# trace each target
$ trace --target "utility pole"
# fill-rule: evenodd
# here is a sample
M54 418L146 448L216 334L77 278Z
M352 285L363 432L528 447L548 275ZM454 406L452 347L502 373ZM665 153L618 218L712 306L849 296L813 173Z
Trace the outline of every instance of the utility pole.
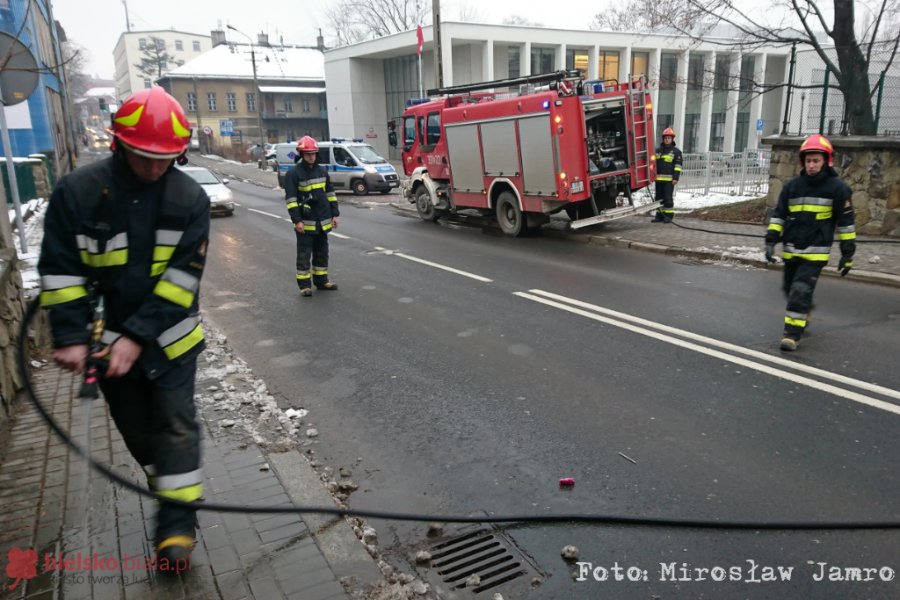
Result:
M255 89L254 94L257 100L256 105L257 120L259 136L260 140L259 145L259 149L262 154L263 160L265 156L265 146L266 142L265 135L263 128L261 113L262 108L261 95L257 78L257 73L255 57L255 51L252 38L239 30L230 25L226 27L248 38L250 43L253 79Z
M125 9L126 21L126 26L127 32L131 32L131 25L128 11L127 0L122 0L122 3Z
M442 56L440 4L440 0L432 0L433 24L433 45L435 72L435 76L436 88L444 88L442 64Z

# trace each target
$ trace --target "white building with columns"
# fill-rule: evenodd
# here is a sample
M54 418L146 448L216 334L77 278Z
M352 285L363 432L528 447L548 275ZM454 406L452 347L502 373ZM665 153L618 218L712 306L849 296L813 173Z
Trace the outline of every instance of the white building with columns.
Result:
M701 42L679 35L569 30L456 22L441 23L441 41L443 87L569 69L580 69L588 80L626 80L630 77L647 76L652 92L657 134L670 125L678 132L677 144L686 152L736 152L759 147L760 137L781 131L789 67L790 47L762 47L745 54L730 39L709 37ZM325 55L325 74L328 87L328 116L332 136L362 137L386 155L388 121L402 115L407 99L420 97L415 31L409 31L328 51ZM423 90L436 87L433 27L423 27L425 43L421 59L422 85ZM750 82L768 84L772 90L763 94L750 92Z

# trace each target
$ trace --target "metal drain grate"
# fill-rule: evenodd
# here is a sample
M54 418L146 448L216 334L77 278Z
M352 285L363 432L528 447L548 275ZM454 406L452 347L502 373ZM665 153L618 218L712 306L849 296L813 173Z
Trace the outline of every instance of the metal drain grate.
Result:
M465 590L476 594L490 590L494 592L503 592L510 582L520 579L525 586L535 585L536 580L543 580L543 576L537 569L515 546L506 536L499 531L488 528L480 527L455 537L436 542L430 547L432 573L440 578L441 582L453 590ZM478 583L474 585L466 585L473 575L478 575Z

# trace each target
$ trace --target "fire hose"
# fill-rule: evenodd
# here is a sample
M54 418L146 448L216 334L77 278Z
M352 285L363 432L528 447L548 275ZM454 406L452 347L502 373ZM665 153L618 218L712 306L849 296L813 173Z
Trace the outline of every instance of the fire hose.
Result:
M19 333L17 348L17 361L26 394L49 427L74 453L107 479L139 495L165 503L200 510L233 513L286 514L325 514L340 517L356 517L403 521L455 523L585 523L590 524L726 530L900 530L900 521L854 521L841 522L825 521L789 522L731 521L703 519L622 516L585 513L553 514L497 514L485 516L423 514L320 506L289 505L285 506L222 504L210 502L186 502L162 496L112 471L109 467L94 460L85 449L78 445L55 420L37 397L31 381L26 359L27 353L26 343L28 330L39 308L37 297L28 304ZM95 361L91 364L90 355L79 395L88 400L98 397L98 382L102 374L102 366ZM105 318L102 298L95 302L92 330L91 354L100 347Z

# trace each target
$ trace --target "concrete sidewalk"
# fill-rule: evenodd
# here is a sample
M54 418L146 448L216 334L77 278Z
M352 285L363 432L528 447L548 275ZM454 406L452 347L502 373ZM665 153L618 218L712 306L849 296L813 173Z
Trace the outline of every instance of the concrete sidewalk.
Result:
M158 577L148 565L153 555L152 543L155 503L109 482L79 459L50 430L31 403L23 398L12 424L0 434L0 502L4 514L0 530L0 560L5 568L0 598L120 598L257 600L363 598L386 585L381 571L343 517L282 515L199 512L200 529L191 572L172 577ZM204 497L205 501L247 505L336 505L305 455L314 453L315 442L298 431L299 424L284 418L263 385L229 349L224 337L208 330L209 346L198 365L197 406L203 429ZM38 398L79 445L85 445L88 408L76 398L79 379L45 362L33 375ZM90 404L90 440L92 457L143 486L143 475L123 444L102 399Z

